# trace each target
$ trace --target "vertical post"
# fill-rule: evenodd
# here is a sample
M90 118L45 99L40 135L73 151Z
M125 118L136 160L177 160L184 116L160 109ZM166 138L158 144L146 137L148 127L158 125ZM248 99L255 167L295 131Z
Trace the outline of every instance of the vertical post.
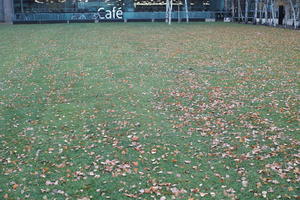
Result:
M235 6L234 1L236 0L231 0L231 11L232 15L231 13L232 17L232 22L236 21L234 20L235 14Z
M186 20L187 24L189 21L189 16L188 9L187 0L185 0L185 6Z
M253 24L256 24L257 18L258 2L258 0L255 0L255 8L253 20Z
M21 13L25 13L24 12L23 0L20 0L20 5L21 3L20 7L21 5Z
M11 0L3 0L4 17L4 19L5 23L12 24L13 22L13 14L14 16L13 7L13 1Z
M241 0L238 0L238 20L240 23L241 17L241 5L239 4L241 4L240 1Z
M169 19L168 23L170 26L172 19L172 14L173 4L173 0L170 0L169 9Z
M244 21L247 25L248 21L248 0L245 0L245 17Z
M289 0L290 6L292 11L293 19L293 23L295 30L297 28L296 19L296 15L294 6L292 0Z
M260 5L259 3L260 7L259 5L260 12L260 16L259 23L262 24L262 16L263 6L263 2L260 0Z
M179 23L180 21L180 6L178 1L177 7L178 15L177 14L178 20Z
M171 24L172 16L172 10L173 4L173 0L166 0L166 23Z
M265 24L268 24L268 0L265 0Z
M166 0L166 17L165 22L168 23L169 17L169 0Z
M275 5L275 1L273 0L271 0L271 7L272 21L272 25L275 26L276 26L275 19L275 10L274 9Z
M289 13L288 5L287 7L285 4L284 9L285 9L284 22L285 27L287 27L288 24L287 24Z

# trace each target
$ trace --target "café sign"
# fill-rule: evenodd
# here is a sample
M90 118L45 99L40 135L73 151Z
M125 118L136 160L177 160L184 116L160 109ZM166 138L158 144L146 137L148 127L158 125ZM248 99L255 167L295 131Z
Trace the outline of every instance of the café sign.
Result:
M114 7L110 10L104 10L106 9L102 7L98 9L98 16L100 20L107 20L118 19L122 19L123 17L123 11L119 8Z

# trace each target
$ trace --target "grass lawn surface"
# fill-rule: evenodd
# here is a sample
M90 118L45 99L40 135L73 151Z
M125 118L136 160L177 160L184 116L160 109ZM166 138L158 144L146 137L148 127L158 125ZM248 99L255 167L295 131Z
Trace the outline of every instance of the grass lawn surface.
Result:
M300 32L261 26L223 23L174 23L170 26L163 23L101 23L90 24L0 25L0 199L76 199L80 200L99 199L156 199L160 200L173 199L298 199L300 191L300 153L299 102Z

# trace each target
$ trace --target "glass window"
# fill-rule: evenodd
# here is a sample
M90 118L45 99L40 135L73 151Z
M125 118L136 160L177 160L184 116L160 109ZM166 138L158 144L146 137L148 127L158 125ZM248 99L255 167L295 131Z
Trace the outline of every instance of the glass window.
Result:
M56 12L54 13L61 12L97 12L97 10L101 7L106 8L104 9L109 9L113 7L118 7L116 8L122 7L122 0L14 0L14 8L16 13L45 12Z
M100 7L104 8L106 10L114 8L112 7L120 8L124 11L147 12L164 12L165 8L166 0L14 0L14 7L16 13L47 13L51 12L55 13L68 12L97 12ZM211 9L210 0L188 0L188 7L190 11L207 11ZM184 0L173 0L173 7L174 11L184 11Z

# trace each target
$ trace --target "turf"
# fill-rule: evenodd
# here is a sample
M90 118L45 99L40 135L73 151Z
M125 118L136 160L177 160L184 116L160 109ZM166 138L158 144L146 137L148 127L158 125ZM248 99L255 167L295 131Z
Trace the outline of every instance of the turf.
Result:
M300 32L261 26L223 23L174 23L170 26L163 23L102 23L94 24L0 25L0 182L0 199L162 199L299 199L300 167L299 98Z

